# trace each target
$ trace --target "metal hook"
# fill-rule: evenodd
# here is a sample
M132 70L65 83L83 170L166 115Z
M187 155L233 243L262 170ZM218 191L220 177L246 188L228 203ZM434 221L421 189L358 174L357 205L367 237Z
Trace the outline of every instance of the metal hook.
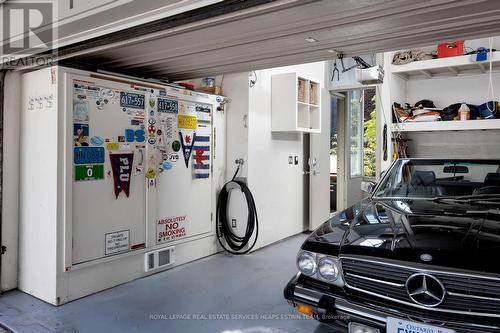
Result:
M334 61L334 67L333 69L331 81L334 81L335 77L335 73L337 73L337 81L341 80L340 79L340 72L337 66L336 59Z

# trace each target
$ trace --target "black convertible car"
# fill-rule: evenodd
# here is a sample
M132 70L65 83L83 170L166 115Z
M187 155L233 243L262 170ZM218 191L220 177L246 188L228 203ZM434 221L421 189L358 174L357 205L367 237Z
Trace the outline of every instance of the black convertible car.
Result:
M284 291L285 298L301 313L309 315L321 321L329 322L341 332L358 333L439 333L500 332L500 160L454 160L403 159L395 161L368 198L331 218L311 234L302 246L297 256L298 274L291 279Z

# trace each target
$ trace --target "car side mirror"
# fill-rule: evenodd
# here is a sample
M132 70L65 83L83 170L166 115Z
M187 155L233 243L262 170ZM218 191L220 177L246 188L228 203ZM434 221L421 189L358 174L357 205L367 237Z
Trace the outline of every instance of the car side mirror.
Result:
M362 181L361 184L361 191L371 194L372 194L377 184L378 183L376 183L372 181Z

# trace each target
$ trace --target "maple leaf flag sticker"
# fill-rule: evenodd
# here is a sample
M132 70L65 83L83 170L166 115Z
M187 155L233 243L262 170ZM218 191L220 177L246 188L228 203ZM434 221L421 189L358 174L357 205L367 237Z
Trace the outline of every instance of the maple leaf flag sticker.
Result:
M179 135L183 152L186 167L189 167L189 162L196 136L195 132L192 134L179 132Z

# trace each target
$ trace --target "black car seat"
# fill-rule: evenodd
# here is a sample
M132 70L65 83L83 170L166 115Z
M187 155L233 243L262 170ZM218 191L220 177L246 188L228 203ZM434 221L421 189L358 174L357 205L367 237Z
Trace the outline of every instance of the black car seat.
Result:
M410 187L411 189L409 194L421 197L434 197L443 195L444 191L442 187L436 185L436 176L434 171L416 171L416 170L412 172L411 177Z
M476 189L473 193L474 195L481 194L500 194L500 173L488 173L485 178L484 181L483 187Z
M500 173L488 173L485 178L484 182L484 186L499 186L500 188Z

